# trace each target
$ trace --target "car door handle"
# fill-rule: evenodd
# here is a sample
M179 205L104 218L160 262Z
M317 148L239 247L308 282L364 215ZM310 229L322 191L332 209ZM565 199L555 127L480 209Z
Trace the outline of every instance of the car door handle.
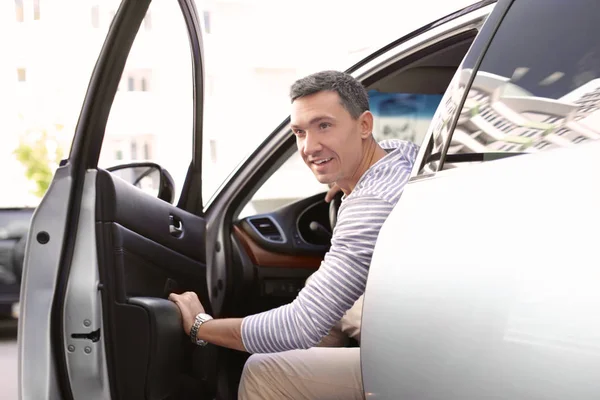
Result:
M183 224L181 220L175 216L170 214L169 218L170 222L169 227L169 233L173 236L177 238L181 238L183 235Z

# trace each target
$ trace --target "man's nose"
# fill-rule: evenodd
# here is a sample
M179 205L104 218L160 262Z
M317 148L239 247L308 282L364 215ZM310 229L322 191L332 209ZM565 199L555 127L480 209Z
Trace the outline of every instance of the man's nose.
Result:
M303 149L304 153L309 156L314 155L320 152L322 148L321 144L317 137L313 134L307 133L305 137Z

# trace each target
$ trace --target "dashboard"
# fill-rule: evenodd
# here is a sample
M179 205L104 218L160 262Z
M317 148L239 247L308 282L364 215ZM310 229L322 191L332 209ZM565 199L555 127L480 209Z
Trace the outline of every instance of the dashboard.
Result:
M331 228L329 220L329 204L324 201L324 194L318 194L283 207L270 213L261 214L247 217L235 224L259 246L271 252L290 255L303 255L322 256L329 250L331 237Z
M248 271L246 284L252 287L253 299L245 298L249 302L254 302L254 307L250 312L257 312L273 308L292 301L303 287L307 278L319 268L326 252L330 249L331 231L329 220L329 204L324 201L325 192L298 201L271 212L247 217L235 222L233 228L233 238L239 245L238 250L245 253L238 260L249 260L241 269Z

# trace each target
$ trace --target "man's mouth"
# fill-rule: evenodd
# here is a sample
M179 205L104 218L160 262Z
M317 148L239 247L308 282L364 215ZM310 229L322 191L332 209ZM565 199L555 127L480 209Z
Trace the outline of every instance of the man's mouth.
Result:
M312 161L313 164L318 165L322 165L332 160L332 158L327 158L323 159Z

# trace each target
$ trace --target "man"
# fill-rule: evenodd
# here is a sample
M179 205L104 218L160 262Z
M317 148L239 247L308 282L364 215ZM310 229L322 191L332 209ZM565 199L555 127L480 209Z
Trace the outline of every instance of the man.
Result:
M291 125L300 154L319 182L337 185L344 193L330 247L318 271L314 273L293 302L273 310L239 319L209 319L195 293L172 294L169 298L180 307L185 332L197 340L252 353L245 366L239 390L239 399L330 398L363 398L359 353L360 349L344 347L332 348L317 346L320 342L364 293L373 250L380 228L397 202L408 179L418 148L409 142L391 141L378 144L372 136L373 116L369 110L368 96L364 87L348 74L334 71L323 71L298 80L291 88Z

